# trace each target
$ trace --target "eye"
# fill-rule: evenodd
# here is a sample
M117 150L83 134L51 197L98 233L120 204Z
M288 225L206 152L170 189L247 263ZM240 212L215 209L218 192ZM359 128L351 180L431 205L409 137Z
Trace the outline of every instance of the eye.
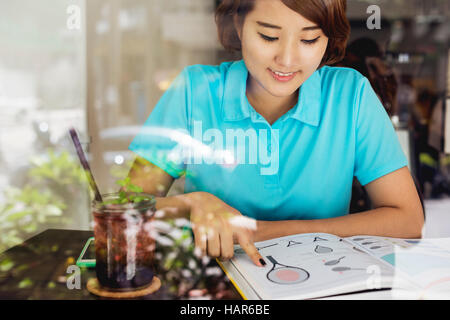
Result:
M311 45L317 42L320 37L320 36L316 38L311 40L301 40L302 42L308 45Z
M263 40L270 42L272 42L278 40L278 38L274 37L270 37L265 35L261 33L259 33L259 34Z

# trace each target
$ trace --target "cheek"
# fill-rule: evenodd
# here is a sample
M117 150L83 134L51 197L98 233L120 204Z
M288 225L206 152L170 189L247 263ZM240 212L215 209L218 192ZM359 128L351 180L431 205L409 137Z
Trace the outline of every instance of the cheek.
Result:
M322 45L320 49L320 56L323 57L328 47L328 41L327 41L323 44Z
M321 42L318 47L318 56L320 56L322 58L325 54L326 51L328 47L328 38L327 41Z
M315 61L319 60L320 61L323 55L321 50L314 49L311 49L307 50L302 50L302 60L305 61L309 61L312 63L310 64L315 64Z
M321 64L320 63L326 51L327 47L327 45L319 44L310 48L306 48L306 49L302 51L302 59L304 60L311 61L311 65L316 67Z
M252 40L254 41L248 41L246 46L243 47L243 53L245 53L248 57L252 57L253 61L264 61L272 55L271 48L260 41L255 41L255 39Z

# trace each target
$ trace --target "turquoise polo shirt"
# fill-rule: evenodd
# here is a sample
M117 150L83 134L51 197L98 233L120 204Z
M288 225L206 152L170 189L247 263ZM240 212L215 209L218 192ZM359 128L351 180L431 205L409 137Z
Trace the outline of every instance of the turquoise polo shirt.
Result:
M312 74L300 87L297 104L271 125L249 104L246 95L248 71L243 60L222 63L218 66L194 65L185 68L164 94L129 147L134 152L162 169L174 178L186 177L184 193L203 191L213 194L245 215L260 220L287 220L331 218L348 214L354 175L363 186L408 164L390 120L368 80L354 69L324 66Z

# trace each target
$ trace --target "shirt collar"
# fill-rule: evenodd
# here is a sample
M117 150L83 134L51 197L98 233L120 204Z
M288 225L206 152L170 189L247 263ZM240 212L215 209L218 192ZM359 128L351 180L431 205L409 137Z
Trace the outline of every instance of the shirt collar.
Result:
M320 121L321 109L321 88L321 74L320 70L316 70L301 86L299 92L299 97L297 105L292 109L291 108L292 114L289 116L298 120L310 125L314 126L318 126Z
M237 121L250 117L253 109L250 105L246 96L246 89L248 74L248 70L243 60L232 62L226 76L224 88L224 97L222 103L222 114L224 119L230 121ZM321 77L318 69L303 83L299 91L299 98L297 104L282 118L292 118L314 126L318 126L320 118L321 96Z
M246 87L248 75L248 71L243 60L236 61L231 64L226 75L224 90L224 97L222 103L222 114L225 120L233 121L242 120L250 116L250 106L246 96Z

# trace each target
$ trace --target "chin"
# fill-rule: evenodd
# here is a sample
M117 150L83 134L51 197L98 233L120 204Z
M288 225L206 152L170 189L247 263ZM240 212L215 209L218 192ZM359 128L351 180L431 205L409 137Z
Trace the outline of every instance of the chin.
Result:
M294 82L295 80L289 83L279 83L272 79L269 79L267 83L267 87L269 92L270 92L275 96L280 97L284 97L292 95L295 91L299 89L299 88L303 82L298 81Z
M300 86L296 86L293 88L288 88L290 89L284 88L273 88L273 87L269 90L268 90L273 96L281 98L288 97L295 93L298 89L301 86L299 85Z

